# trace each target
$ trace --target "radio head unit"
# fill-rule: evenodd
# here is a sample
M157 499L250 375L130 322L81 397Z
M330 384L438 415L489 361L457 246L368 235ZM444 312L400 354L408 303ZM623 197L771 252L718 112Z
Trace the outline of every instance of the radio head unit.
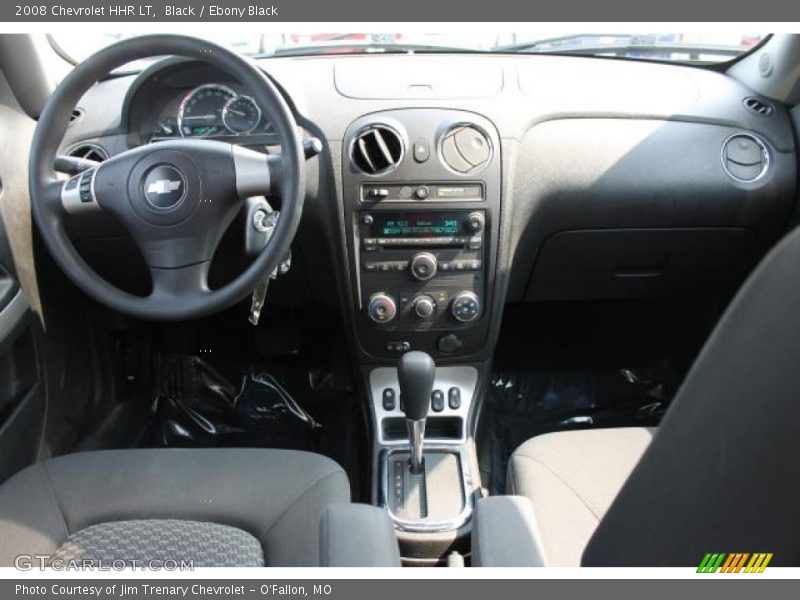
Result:
M480 248L485 220L484 211L444 210L412 210L410 211L375 211L362 213L360 231L363 251L369 252L381 247L401 248L406 247L464 247L476 250Z
M485 253L484 246L486 210L448 209L413 210L384 210L362 211L358 216L361 301L367 319L381 328L394 330L447 329L467 327L480 317L482 300L485 290Z

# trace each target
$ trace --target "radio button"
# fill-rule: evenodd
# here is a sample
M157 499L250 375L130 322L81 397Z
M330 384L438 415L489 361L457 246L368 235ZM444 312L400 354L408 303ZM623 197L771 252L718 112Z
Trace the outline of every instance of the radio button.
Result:
M414 192L414 196L419 200L424 200L429 197L430 191L427 186L418 186Z
M426 281L434 277L437 271L437 260L435 256L427 252L423 252L415 255L410 262L410 268L412 276L418 280L422 281Z
M472 250L476 250L482 247L482 236L475 236L470 238L469 237L468 249Z
M485 222L485 218L483 213L476 211L468 215L466 222L468 228L472 231L476 233L482 231L484 227Z

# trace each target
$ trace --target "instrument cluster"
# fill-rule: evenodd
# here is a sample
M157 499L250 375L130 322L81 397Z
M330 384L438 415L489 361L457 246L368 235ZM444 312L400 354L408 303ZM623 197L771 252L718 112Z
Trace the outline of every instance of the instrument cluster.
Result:
M252 135L258 133L268 134L273 132L271 125L263 115L261 109L252 97L239 93L229 86L219 83L208 83L194 88L181 98L176 112L172 111L158 119L152 138L170 138L174 137L201 138Z

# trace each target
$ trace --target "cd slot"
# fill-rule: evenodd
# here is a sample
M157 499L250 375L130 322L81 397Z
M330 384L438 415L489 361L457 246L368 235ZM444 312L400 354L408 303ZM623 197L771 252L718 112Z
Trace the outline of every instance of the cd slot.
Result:
M463 247L468 243L468 239L452 238L448 239L442 238L425 238L417 240L410 239L388 240L392 243L384 244L378 243L379 246L395 249L414 248L424 247L427 248L440 248Z
M398 249L417 248L421 247L432 248L473 247L479 248L481 240L480 236L452 236L450 237L401 238L365 238L363 241L365 247L378 247L386 249Z

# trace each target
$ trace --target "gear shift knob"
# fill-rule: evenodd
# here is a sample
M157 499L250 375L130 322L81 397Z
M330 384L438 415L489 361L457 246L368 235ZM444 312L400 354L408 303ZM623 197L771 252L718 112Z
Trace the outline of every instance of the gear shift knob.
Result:
M415 474L422 471L422 457L425 422L433 388L436 368L435 363L431 356L423 352L413 351L407 353L402 356L398 365L398 376L400 391L408 428L411 448L411 469Z

